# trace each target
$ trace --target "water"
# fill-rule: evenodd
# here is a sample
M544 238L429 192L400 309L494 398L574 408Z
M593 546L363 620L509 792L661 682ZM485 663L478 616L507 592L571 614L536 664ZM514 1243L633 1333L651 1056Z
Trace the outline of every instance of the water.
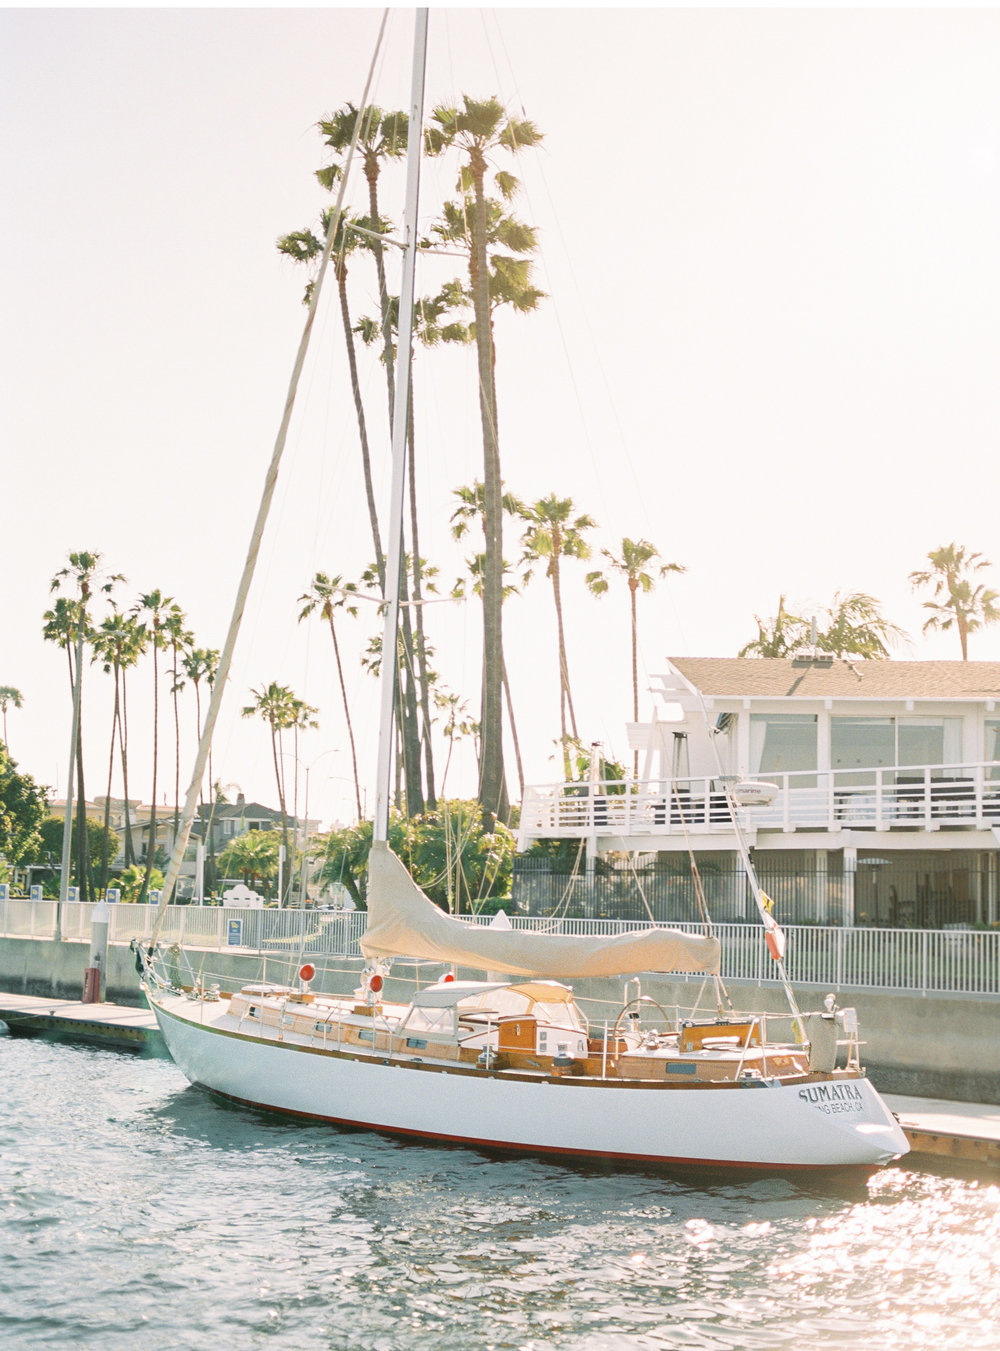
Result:
M988 1178L887 1169L865 1187L841 1188L761 1177L708 1185L653 1174L565 1167L537 1160L496 1160L471 1151L406 1145L225 1106L188 1086L171 1062L115 1052L0 1036L0 1346L86 1348L96 1351L160 1351L329 1348L333 1351L488 1351L670 1349L896 1348L1000 1349L1000 1188Z

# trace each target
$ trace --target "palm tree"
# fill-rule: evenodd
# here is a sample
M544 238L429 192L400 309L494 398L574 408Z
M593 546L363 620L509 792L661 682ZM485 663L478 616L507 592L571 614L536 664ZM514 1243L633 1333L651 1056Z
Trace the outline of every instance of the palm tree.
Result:
M318 571L312 580L311 589L298 598L302 608L299 615L300 622L316 612L327 622L332 640L352 760L352 768L356 793L357 821L363 819L360 783L355 740L335 621L335 610L343 608L349 614L356 617L358 608L348 601L359 592L356 583L343 581L341 576L330 577L324 573Z
M601 551L612 569L626 580L630 595L633 708L633 721L638 723L639 713L637 648L637 595L640 590L647 593L655 588L654 576L644 570L651 561L660 557L659 551L649 541L642 539L635 541L625 537L622 542L620 555L616 555L603 547ZM587 575L586 581L592 592L599 596L607 592L610 584L599 569ZM682 573L687 569L674 562L659 566L658 574L661 579L670 573ZM633 775L638 778L639 753L637 749L634 754Z
M96 551L79 551L68 554L68 565L54 575L49 588L55 593L70 583L75 591L74 597L60 596L52 610L45 614L44 637L66 648L69 664L71 688L77 713L75 754L77 787L77 880L81 901L87 901L91 892L90 861L87 850L86 805L83 757L82 655L84 642L91 639L93 628L89 607L95 590L109 596L117 583L126 580L119 574L107 576L99 583L103 555Z
M177 608L174 601L157 589L151 592L141 595L132 612L140 624L146 645L152 654L153 668L153 751L151 800L147 851L143 884L139 899L144 899L150 886L150 878L155 858L157 843L156 827L158 762L159 672L157 653L169 645L167 622L171 610Z
M837 591L826 614L830 625L817 635L816 645L821 650L842 658L851 655L870 660L886 659L890 656L889 647L895 642L906 639L905 632L882 617L879 601L864 593L852 593L843 597Z
M579 738L571 693L566 650L561 590L561 559L568 556L586 560L590 555L590 547L583 534L596 525L589 515L572 516L574 505L571 498L561 499L552 494L537 501L527 509L525 516L528 525L522 537L524 549L523 562L526 567L525 580L529 579L533 568L541 560L546 560L546 576L551 580L557 621L557 636L560 679L560 730L566 778L570 777L569 737Z
M355 341L355 328L351 320L347 284L348 273L347 257L358 246L359 236L348 228L349 223L346 210L341 215L334 244L334 262L352 393L358 425L366 499L380 586L383 596L385 588L385 569L373 480L366 418L358 371ZM298 262L311 263L322 257L333 211L324 212L322 226L322 240L309 230L296 231L279 239L278 250ZM311 281L305 290L304 303L310 303L312 287Z
M787 657L800 650L808 643L809 627L802 618L792 615L785 610L785 598L782 594L779 598L778 612L774 619L762 620L760 616L753 616L758 627L758 637L742 647L738 653L739 657L753 656L771 658Z
M91 642L95 660L101 661L104 674L112 675L114 680L114 701L108 767L107 791L105 799L104 840L102 850L100 889L104 891L107 887L110 862L108 855L108 835L110 824L110 798L116 745L119 752L122 766L124 798L124 849L126 866L135 863L131 837L127 766L127 735L125 713L125 671L136 663L145 645L145 636L141 635L134 616L121 614L116 607L94 633Z
M288 824L284 773L282 763L281 739L284 731L305 725L316 726L310 720L317 711L298 699L289 688L273 682L258 690L252 690L253 703L241 709L242 717L261 717L268 725L271 737L273 762L282 821L282 839L286 862L290 862ZM285 870L281 902L286 905L292 871L289 865Z
M182 655L182 666L187 677L191 682L195 693L196 709L197 739L200 744L202 729L200 693L200 685L203 680L211 687L214 683L220 655L219 650L203 649L192 646ZM208 773L210 784L212 781L211 749L209 755ZM200 793L200 802L204 798Z
M538 247L536 230L507 213L500 202L488 198L485 202L491 369L491 394L495 431L498 437L498 412L496 394L496 352L494 323L496 311L504 305L521 314L534 312L546 294L533 285L531 278L533 263L527 255ZM470 257L470 278L475 245L471 204L467 197L458 202L444 202L441 218L432 226L432 231L445 245L460 245ZM431 305L437 321L445 312L468 307L474 309L475 300L472 282L467 286L457 279L445 285ZM431 333L444 342L475 343L476 323L470 325L455 322L442 326L436 321Z
M409 120L405 112L386 112L373 104L364 108L357 144L362 160L369 200L368 238L376 266L389 407L390 427L392 423L395 395L393 362L391 358L392 330L389 320L390 302L386 282L378 192L378 182L383 161L403 158L406 152ZM358 109L351 102L318 125L328 145L337 155L343 155L353 142L359 115ZM335 161L316 172L317 179L330 192L342 174L342 166Z
M484 487L477 479L471 486L462 486L452 491L459 503L451 515L451 532L454 539L458 540L464 537L473 521L478 522L485 533ZM524 775L512 697L505 658L502 663L502 685L513 747L520 794L523 798ZM472 584L473 593L481 597L485 567L485 554L480 552L465 560ZM523 519L526 509L522 501L510 493L502 492L502 511L508 515ZM503 604L511 594L518 594L518 587L505 580L502 595ZM465 579L459 579L451 594L457 598L463 598L465 593ZM505 579L510 571L510 565L504 560L501 572ZM479 723L475 725L478 736Z
M249 888L256 890L258 879L263 883L272 883L278 872L278 842L272 831L250 830L228 842L219 855L218 864L223 876L240 876Z
M909 579L913 587L932 586L935 599L923 602L923 608L932 612L922 628L924 632L957 628L963 661L968 661L968 638L969 634L1000 619L1000 595L981 584L974 586L970 575L992 565L978 552L971 552L953 542L927 554L931 568L912 572Z
M486 564L483 581L484 658L481 725L482 729L479 799L486 817L506 819L509 811L503 764L501 691L503 666L502 621L503 571L501 477L493 371L494 356L490 320L486 177L492 156L500 149L513 153L539 143L541 135L531 121L511 118L496 98L478 101L463 95L463 108L440 106L432 114L433 127L425 135L428 151L435 154L451 146L458 149L463 158L458 190L471 199L470 277L475 321L484 463L484 496L486 539ZM496 173L495 182L504 199L509 200L517 190L517 182L509 173Z
M23 704L23 697L20 691L12 686L0 686L0 714L2 714L3 734L4 745L8 747L7 718L8 706L19 710Z
M455 741L464 737L471 736L478 738L479 727L472 717L467 704L456 694L439 689L435 691L434 698L437 707L447 715L442 731L448 743L448 750L441 782L441 794L444 798L446 780Z
M174 815L173 840L178 837L180 826L179 794L180 774L180 743L179 696L184 687L185 682L181 673L181 657L193 644L193 634L185 628L186 617L178 605L173 604L165 617L164 631L171 654L171 691L175 731L174 746Z

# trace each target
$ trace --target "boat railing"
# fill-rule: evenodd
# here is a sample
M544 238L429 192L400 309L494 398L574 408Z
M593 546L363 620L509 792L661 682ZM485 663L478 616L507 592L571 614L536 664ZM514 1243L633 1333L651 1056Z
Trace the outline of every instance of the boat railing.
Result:
M785 965L790 983L838 991L843 988L1000 997L1000 930L991 928L910 929L786 924ZM211 951L257 954L294 963L303 958L358 958L366 921L365 911L241 910L191 906L170 909L160 936L161 943ZM10 899L0 902L0 932L6 937L90 942L92 904ZM722 976L727 980L760 985L778 984L775 965L765 946L759 924L727 923L713 926L722 948ZM652 927L649 921L573 918L544 920L513 914L511 926L567 934L607 935ZM108 941L125 944L150 937L157 912L154 906L120 905L111 907ZM704 932L699 924L679 922L671 927L695 934ZM702 973L680 974L679 979L701 982ZM482 914L469 922L487 924L491 918Z
M779 790L773 803L739 807L739 821L744 828L784 830L805 829L839 831L846 828L928 830L957 826L1000 827L1000 760L945 764L754 773L753 778L775 784ZM546 838L629 837L732 832L732 821L723 779L703 776L662 780L610 780L553 784L525 787L520 820L519 848L526 849L534 840Z

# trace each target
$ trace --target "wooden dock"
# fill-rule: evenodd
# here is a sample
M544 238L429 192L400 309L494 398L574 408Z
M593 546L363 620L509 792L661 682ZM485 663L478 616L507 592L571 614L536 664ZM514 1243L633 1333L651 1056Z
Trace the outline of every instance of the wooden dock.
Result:
M0 993L0 1021L5 1022L13 1033L38 1035L90 1041L138 1050L162 1050L162 1040L153 1013L147 1008L129 1007L106 1003L89 1004L80 1002L6 993Z
M934 1099L885 1094L884 1099L889 1107L897 1116L911 1147L911 1157L916 1164L920 1157L927 1156L996 1168L1000 1167L1000 1105L972 1104Z

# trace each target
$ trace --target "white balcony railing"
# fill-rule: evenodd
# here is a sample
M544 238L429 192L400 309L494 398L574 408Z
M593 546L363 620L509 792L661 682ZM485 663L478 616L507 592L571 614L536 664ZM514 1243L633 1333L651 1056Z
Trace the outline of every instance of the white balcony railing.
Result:
M773 804L740 809L741 824L755 829L840 831L846 828L936 830L942 827L975 826L983 829L1000 824L1000 761L945 765L799 772L755 776L777 784L779 792ZM595 783L568 783L526 788L522 805L519 842L522 849L538 838L629 837L732 832L732 821L720 778L700 777L670 781L606 781Z

